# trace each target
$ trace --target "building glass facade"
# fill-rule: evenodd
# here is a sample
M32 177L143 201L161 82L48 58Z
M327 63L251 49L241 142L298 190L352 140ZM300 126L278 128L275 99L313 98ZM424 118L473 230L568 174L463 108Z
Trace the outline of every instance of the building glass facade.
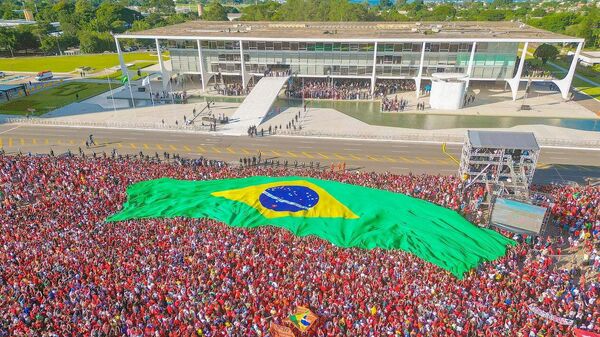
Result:
M429 78L432 74L442 72L463 73L467 72L473 44L456 42L400 43L378 43L375 56L375 43L344 43L249 41L243 41L242 45L246 72L251 74L262 75L267 69L281 67L290 68L292 72L302 76L324 77L329 76L368 78L372 76L374 63L376 78L412 78L418 76L423 45L424 51L422 78ZM513 76L517 54L518 42L478 42L476 46L471 79L506 79ZM205 69L208 73L241 74L240 49L240 41L201 40ZM170 58L173 71L179 73L200 73L199 58L196 41L177 41L169 43Z

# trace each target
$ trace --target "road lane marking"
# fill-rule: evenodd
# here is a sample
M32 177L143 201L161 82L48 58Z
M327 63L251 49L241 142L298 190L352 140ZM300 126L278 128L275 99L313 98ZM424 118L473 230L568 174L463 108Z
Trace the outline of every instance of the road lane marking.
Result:
M24 146L25 144L25 139L24 138L20 138L20 145Z
M177 148L173 145L169 145L169 148L174 151L177 151Z
M137 149L137 147L134 143L130 143L130 147L133 149Z
M383 156L383 158L384 158L391 162L396 162L396 160L394 160L394 159L387 156Z
M1 136L0 138L0 148L4 147L3 146L3 140Z
M149 146L148 145L144 143L143 145L144 149L149 149Z
M349 156L356 160L362 160L362 158L357 156L353 154L349 154Z
M232 148L228 147L225 149L230 153L235 154L236 153Z
M276 156L280 156L282 155L278 152L274 150L269 151L271 152Z
M346 157L343 156L337 153L334 153L334 154L337 158L342 160L346 160Z
M298 157L294 152L288 151L287 152L291 157L296 158Z
M205 148L201 146L197 146L196 149L200 152L201 152L205 153L206 151L206 149Z
M48 145L49 143L49 141L46 137L44 140L44 145Z
M319 152L316 153L325 159L329 159L329 157L321 153L317 153Z
M185 151L190 152L192 151L192 149L186 145L183 146L183 147Z
M415 159L423 163L429 164L430 163L429 161L419 157L415 157Z
M35 138L32 139L32 144L35 145L37 145L37 139Z
M241 148L241 151L245 154L249 154L252 152L250 152L246 149L245 148Z
M164 149L160 144L156 144L157 149L162 150Z
M378 161L376 162L380 161L380 160L376 158L369 155L366 155L366 157L373 161Z
M342 150L347 151L360 151L360 149L354 148L345 148Z
M7 130L5 130L1 132L0 133L1 134L7 133L20 127L22 126L20 125L18 126L17 126Z
M212 150L217 153L221 153L221 152L218 148L214 147L212 147Z
M401 156L397 157L399 158L403 161L408 163L412 163L413 161L406 158L406 157Z
M314 158L314 157L306 152L301 152L302 154L308 158Z

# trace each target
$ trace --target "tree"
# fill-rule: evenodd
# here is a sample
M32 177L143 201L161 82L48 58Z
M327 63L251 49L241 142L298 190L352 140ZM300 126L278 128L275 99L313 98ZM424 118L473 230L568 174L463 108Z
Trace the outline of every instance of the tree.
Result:
M454 5L450 4L441 4L437 6L431 11L431 15L427 17L428 19L436 21L444 21L449 20L454 18L456 14L456 9Z
M115 51L115 45L114 40L111 34L107 32L83 31L79 34L80 44L80 48L82 52L87 53L101 53L105 51Z
M242 15L241 20L246 21L268 21L272 20L274 15L281 6L278 2L272 1L268 1L262 2L256 5L246 6L242 8Z
M393 1L391 0L380 0L379 3L379 7L381 10L385 10L393 7L394 5Z
M225 9L218 0L214 0L205 7L202 17L202 20L211 21L228 21L227 14Z
M570 25L574 24L577 18L577 14L568 12L563 12L559 13L555 13L551 14L545 16L535 24L537 27L554 32L564 32L565 28Z
M171 14L175 13L175 4L173 0L148 0L144 1L144 7L145 7L149 9L154 9L155 12L163 14Z
M11 53L11 57L14 57L14 51L16 44L16 38L14 29L5 27L0 27L0 46L2 46L8 49L9 49L10 53Z
M559 54L559 50L554 46L549 44L545 44L540 45L535 51L533 55L537 58L541 60L543 64L546 64L550 59L550 61L555 59Z
M74 13L75 19L78 23L82 23L89 22L95 17L95 9L89 0L77 0L75 4L75 8Z
M505 7L508 5L512 4L514 2L511 0L493 0L492 5L494 7Z

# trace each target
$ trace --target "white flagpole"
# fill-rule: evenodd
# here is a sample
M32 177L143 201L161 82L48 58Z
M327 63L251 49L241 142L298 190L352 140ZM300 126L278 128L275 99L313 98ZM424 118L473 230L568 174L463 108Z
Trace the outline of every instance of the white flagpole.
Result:
M116 108L114 98L114 91L113 93L112 87L110 81L109 73L107 71L107 80L109 87L112 98L112 103L114 111L115 112L116 112ZM106 72L106 67L105 70Z
M148 77L148 83L150 91L151 97L152 106L156 106L155 105L153 98L153 95L151 82L148 74L147 79Z
M132 101L133 108L136 108L135 101L133 95L131 84L131 81L129 77L129 71L127 71L127 75L128 83L130 94Z

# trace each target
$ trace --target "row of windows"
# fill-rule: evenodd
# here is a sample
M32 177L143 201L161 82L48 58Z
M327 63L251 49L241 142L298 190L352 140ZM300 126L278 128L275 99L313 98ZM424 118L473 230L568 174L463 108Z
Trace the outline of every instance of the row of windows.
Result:
M374 51L374 43L355 43L333 42L308 42L244 41L242 44L245 50L305 51L312 51L327 52L331 51L350 52L369 52ZM470 52L474 43L442 42L432 42L430 43L425 43L425 51L436 52ZM421 52L422 43L409 43L378 43L377 52ZM504 51L509 52L516 52L518 45L517 43L497 42L477 42L476 52L500 52ZM239 50L239 41L230 41L206 40L201 42L202 49L213 50ZM197 48L197 41L187 40L169 40L166 45L171 48L193 49Z
M278 51L282 50L297 51L340 51L344 52L355 51L361 51L366 52L374 50L374 44L362 43L324 43L316 42L318 43L306 42L290 42L260 41L246 41L242 43L245 50L274 50Z

